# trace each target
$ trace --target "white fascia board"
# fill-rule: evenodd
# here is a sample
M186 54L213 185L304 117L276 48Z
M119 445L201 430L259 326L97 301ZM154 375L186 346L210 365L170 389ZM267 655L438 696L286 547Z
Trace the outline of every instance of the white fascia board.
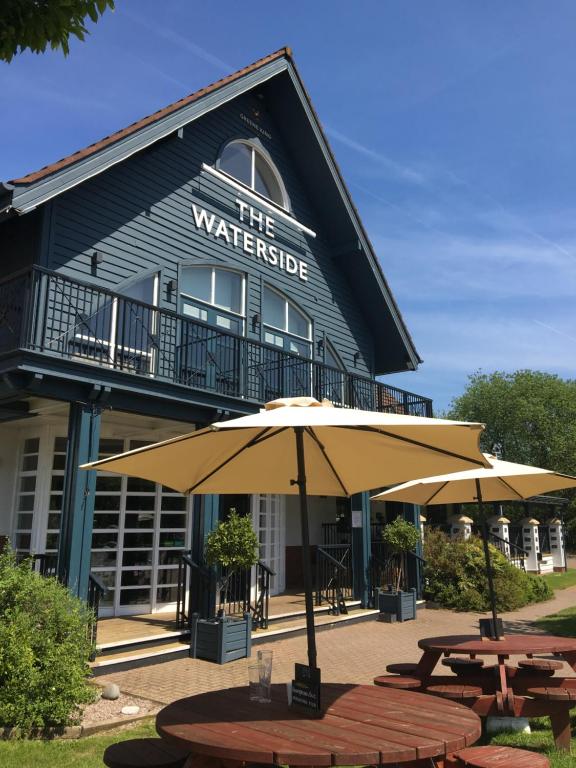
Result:
M261 69L243 76L237 80L217 90L139 130L124 139L119 140L92 155L69 166L38 182L23 186L14 185L12 207L20 214L27 213L54 197L103 172L218 107L272 78L288 68L287 59L278 59L266 65Z

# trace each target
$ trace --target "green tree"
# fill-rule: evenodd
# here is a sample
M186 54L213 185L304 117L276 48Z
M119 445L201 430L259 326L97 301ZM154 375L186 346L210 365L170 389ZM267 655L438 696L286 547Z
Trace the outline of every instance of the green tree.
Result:
M420 534L414 525L399 516L396 519L385 527L382 533L382 539L392 554L396 555L395 573L396 591L398 591L403 580L404 562L404 555L415 550L420 540Z
M564 380L555 375L537 371L521 370L513 373L496 372L488 374L478 372L470 376L466 391L453 401L446 417L450 418L483 422L486 428L481 438L482 449L490 453L496 445L500 450L500 457L506 460L549 469L572 475L576 474L576 380ZM567 515L572 542L576 544L576 494L572 491L565 491L560 494L572 500Z
M114 9L114 0L3 0L0 4L0 60L10 62L15 55L28 49L35 53L43 53L49 44L52 49L62 49L66 56L69 52L69 39L71 34L81 40L89 33L85 25L88 16L95 24L107 8Z
M220 577L217 584L217 589L223 596L224 604L228 601L228 589L231 578L236 572L250 568L258 562L258 538L252 527L250 517L242 517L237 514L236 509L232 509L227 520L220 522L217 528L209 533L206 540L205 549L205 558L207 565L220 568Z
M576 474L576 381L562 379L554 375L537 371L522 370L512 373L495 372L490 374L476 373L470 376L468 385L464 393L453 401L447 418L484 422L486 427L481 439L482 449L490 453L495 445L500 446L502 459L528 464L570 474Z

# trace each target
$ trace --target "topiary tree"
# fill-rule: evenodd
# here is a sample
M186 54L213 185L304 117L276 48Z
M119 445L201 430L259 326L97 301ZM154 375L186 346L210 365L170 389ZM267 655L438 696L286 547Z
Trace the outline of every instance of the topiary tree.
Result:
M86 682L90 672L88 662L92 649L89 633L91 616L84 604L55 579L43 577L32 570L30 560L17 565L13 552L7 551L0 555L0 725L17 728L25 733L37 728L65 726L78 721L81 714L81 706L95 699L95 689Z
M252 527L250 517L240 517L233 508L227 520L219 523L218 527L208 535L205 547L205 559L207 564L211 566L219 566L221 575L217 588L220 592L224 591L226 603L228 585L232 576L238 571L250 568L258 562L258 553L259 545L257 536Z
M393 522L384 527L382 535L382 540L388 547L392 554L397 556L397 563L395 567L396 591L400 589L404 574L404 555L415 550L420 540L420 534L413 524L398 516Z

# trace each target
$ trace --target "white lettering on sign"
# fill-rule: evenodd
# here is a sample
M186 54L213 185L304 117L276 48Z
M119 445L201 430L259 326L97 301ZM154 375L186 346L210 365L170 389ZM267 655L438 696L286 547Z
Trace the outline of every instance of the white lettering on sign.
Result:
M308 280L308 264L275 245L270 244L253 232L228 222L224 219L208 212L204 209L192 204L192 211L195 225L199 229L203 229L207 234L223 240L246 253L255 256L257 260L277 268L291 275L295 275L304 282ZM275 222L273 218L256 209L242 200L236 199L240 223L271 239L275 238Z

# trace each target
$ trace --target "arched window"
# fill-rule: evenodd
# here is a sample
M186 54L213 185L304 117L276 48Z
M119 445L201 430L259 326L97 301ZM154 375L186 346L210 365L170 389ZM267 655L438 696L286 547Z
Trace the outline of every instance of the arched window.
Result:
M245 279L242 273L224 268L200 265L182 267L180 278L180 302L181 312L196 322L182 323L179 344L179 382L191 386L204 388L224 394L239 396L241 384L241 337L244 333L245 301Z
M208 323L241 334L244 329L244 276L240 273L229 269L207 266L185 266L181 270L180 289L181 306L183 314Z
M271 161L258 149L251 143L238 140L226 145L218 161L218 168L256 192L282 207L287 208L287 198L281 178Z
M288 352L311 358L311 321L297 305L281 294L268 286L264 286L262 302L262 320L264 328L264 342L280 347Z

